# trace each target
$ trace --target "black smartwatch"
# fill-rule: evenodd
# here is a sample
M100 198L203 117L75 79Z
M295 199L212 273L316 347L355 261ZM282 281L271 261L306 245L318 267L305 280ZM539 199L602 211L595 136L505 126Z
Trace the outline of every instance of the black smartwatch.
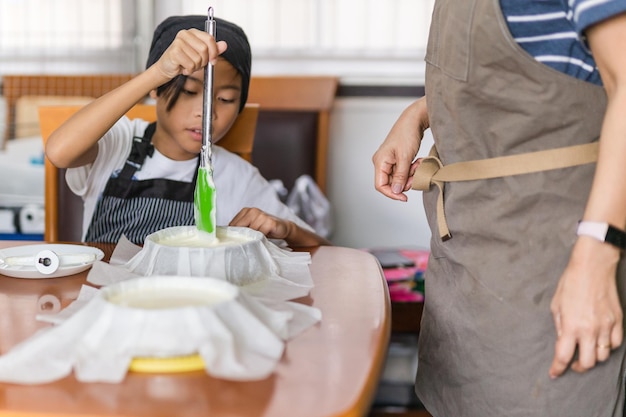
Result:
M582 221L578 223L577 234L579 236L588 236L600 241L608 243L622 250L626 250L626 232L615 227L605 222Z

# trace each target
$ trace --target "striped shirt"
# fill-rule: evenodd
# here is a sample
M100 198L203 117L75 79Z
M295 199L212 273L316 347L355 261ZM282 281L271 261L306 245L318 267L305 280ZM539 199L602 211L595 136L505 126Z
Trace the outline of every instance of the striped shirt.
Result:
M600 85L602 84L599 73L592 55L585 41L584 33L587 28L594 24L621 13L626 12L626 0L500 0L502 10L512 35L519 45L539 61L557 70L577 78Z

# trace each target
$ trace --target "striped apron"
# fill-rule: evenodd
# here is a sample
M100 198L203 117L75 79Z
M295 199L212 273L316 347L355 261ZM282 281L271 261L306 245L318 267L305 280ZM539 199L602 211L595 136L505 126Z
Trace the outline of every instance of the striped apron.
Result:
M89 242L100 242L117 243L122 234L135 244L143 244L146 236L157 231L168 227L195 224L193 202L195 179L190 183L160 178L144 180L133 180L133 176L142 166L147 156L153 153L152 137L156 128L156 122L147 127L143 137L134 137L130 155L118 176L113 176L108 180L102 195L97 204L85 238Z
M438 165L445 166L523 155L522 159L556 149L574 150L572 160L562 164L558 153L554 165L536 169L528 161L529 173L501 171L501 175L483 175L481 179L443 179L437 187L425 186L424 203L432 235L431 255L425 277L426 295L419 344L419 360L415 392L434 417L566 417L622 416L624 396L624 345L612 352L610 359L582 375L569 370L555 381L548 376L557 338L549 305L576 238L577 222L581 219L594 173L594 156L578 158L582 153L595 151L606 105L604 88L574 78L545 66L526 53L511 36L497 0L436 0L427 48L426 93L430 124L436 148ZM617 278L621 300L625 300L626 270L621 262Z

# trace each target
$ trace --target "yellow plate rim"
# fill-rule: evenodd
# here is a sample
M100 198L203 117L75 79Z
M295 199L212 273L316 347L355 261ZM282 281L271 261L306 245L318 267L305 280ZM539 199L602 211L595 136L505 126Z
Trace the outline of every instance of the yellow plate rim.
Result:
M191 355L159 358L151 357L137 357L132 359L129 368L130 371L144 373L165 373L188 372L202 370L206 367L203 358L198 354L193 354Z

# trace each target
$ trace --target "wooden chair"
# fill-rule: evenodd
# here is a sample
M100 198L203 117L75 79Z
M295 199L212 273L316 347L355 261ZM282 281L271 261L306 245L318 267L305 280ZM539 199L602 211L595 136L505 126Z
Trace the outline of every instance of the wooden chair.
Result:
M73 241L81 241L82 236L83 204L82 199L74 194L67 185L65 179L65 169L58 169L45 157L45 223L44 238L46 242ZM225 137L220 140L219 145L239 155L246 160L251 161L256 126L259 109L259 104L248 103L235 122ZM51 133L83 106L51 106L39 108L39 122L44 145ZM141 118L152 122L157 118L154 105L136 104L126 115L131 118Z
M334 102L338 86L338 78L330 76L256 76L251 78L248 101L260 104L261 109L257 126L257 130L252 157L254 164L266 179L281 179L289 190L299 175L307 174L313 177L322 191L326 192L326 165L328 149L329 125L330 111Z
M71 97L90 97L97 98L133 78L134 74L103 74L81 75L57 75L35 74L29 75L7 74L2 76L2 94L6 101L7 110L6 115L6 124L7 128L5 140L15 138L18 130L18 126L21 121L17 120L18 102L23 96L36 96L40 104L44 100L55 100L54 104L49 103L43 105L67 105L86 104L75 102ZM58 101L65 98L74 101L62 103ZM0 138L0 144L4 142Z

